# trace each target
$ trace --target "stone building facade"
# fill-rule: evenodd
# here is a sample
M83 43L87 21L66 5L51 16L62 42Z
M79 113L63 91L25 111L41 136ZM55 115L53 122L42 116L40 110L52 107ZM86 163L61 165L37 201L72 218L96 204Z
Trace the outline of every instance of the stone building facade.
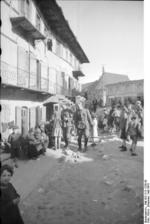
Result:
M139 98L143 99L144 95L144 81L143 79L141 80L135 80L123 82L118 83L114 84L110 84L106 86L106 90L107 104L112 104L110 103L114 100L119 100L124 103L126 99L127 100L137 100Z
M103 67L103 71L102 74L99 79L91 83L84 84L82 87L82 91L83 95L86 94L88 99L89 103L92 103L92 101L97 100L98 102L102 101L102 105L104 106L106 105L107 97L107 85L112 84L118 83L121 82L125 82L129 80L128 76L126 75L117 74L108 72L105 71Z
M19 126L20 130L25 135L29 129L42 121L46 121L46 107L43 106L43 101L52 95L61 94L67 97L72 97L73 91L81 92L81 87L78 78L83 75L81 68L81 63L89 63L88 59L68 24L61 9L55 0L3 0L1 3L1 17L2 21L1 34L1 50L2 48L1 64L0 68L2 81L1 88L1 103L2 107L1 118L1 131L4 136L7 136L9 132L9 125L13 123Z

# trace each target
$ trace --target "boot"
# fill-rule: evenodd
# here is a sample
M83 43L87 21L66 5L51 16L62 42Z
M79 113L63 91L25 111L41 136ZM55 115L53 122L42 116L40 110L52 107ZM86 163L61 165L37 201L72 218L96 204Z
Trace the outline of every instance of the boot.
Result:
M83 153L84 152L88 151L87 150L87 148L88 138L85 138L85 141Z

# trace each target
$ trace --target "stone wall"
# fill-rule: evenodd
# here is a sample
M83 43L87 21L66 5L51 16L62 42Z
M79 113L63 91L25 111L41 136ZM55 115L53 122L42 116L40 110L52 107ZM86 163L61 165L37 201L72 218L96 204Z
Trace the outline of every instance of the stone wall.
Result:
M136 80L132 81L122 82L120 83L108 85L106 86L107 98L118 97L132 97L143 96L144 92L144 80Z

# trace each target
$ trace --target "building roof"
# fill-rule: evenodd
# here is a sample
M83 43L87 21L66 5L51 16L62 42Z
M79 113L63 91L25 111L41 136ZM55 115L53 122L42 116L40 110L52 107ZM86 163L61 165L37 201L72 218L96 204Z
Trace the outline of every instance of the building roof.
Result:
M144 84L144 80L142 79L138 80L131 80L123 82L113 83L106 85L106 87L109 87L107 88L114 86L118 86L122 84L134 84L134 83L138 84L139 83Z
M67 44L69 48L74 54L80 62L81 63L88 63L89 61L87 57L76 38L70 27L68 22L65 18L62 11L61 7L59 7L55 0L34 0L37 4L40 10L43 15L44 19L46 20L49 27L63 42Z
M121 82L128 81L129 81L129 79L127 75L116 74L114 73L104 72L100 78L96 86L96 89L100 89L106 86L107 85Z
M82 90L84 92L91 92L91 91L93 92L103 88L110 84L112 84L122 82L129 81L129 79L127 75L124 75L112 73L104 72L99 79L100 80L96 80L96 81L84 84L83 83Z
M94 84L98 81L93 81L95 82L91 82L83 84L82 85L82 90L85 91L90 87L94 85L92 84Z

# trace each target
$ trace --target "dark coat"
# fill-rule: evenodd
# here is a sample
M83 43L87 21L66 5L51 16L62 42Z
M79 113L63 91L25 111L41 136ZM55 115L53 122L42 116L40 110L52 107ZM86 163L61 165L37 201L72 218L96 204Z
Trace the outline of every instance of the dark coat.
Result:
M1 213L0 211L1 216L1 220L2 224L22 224L24 223L20 214L20 212L18 206L18 205L13 203L13 199L20 197L11 183L10 183L6 186L2 186L1 184L1 194L0 203L0 207Z

